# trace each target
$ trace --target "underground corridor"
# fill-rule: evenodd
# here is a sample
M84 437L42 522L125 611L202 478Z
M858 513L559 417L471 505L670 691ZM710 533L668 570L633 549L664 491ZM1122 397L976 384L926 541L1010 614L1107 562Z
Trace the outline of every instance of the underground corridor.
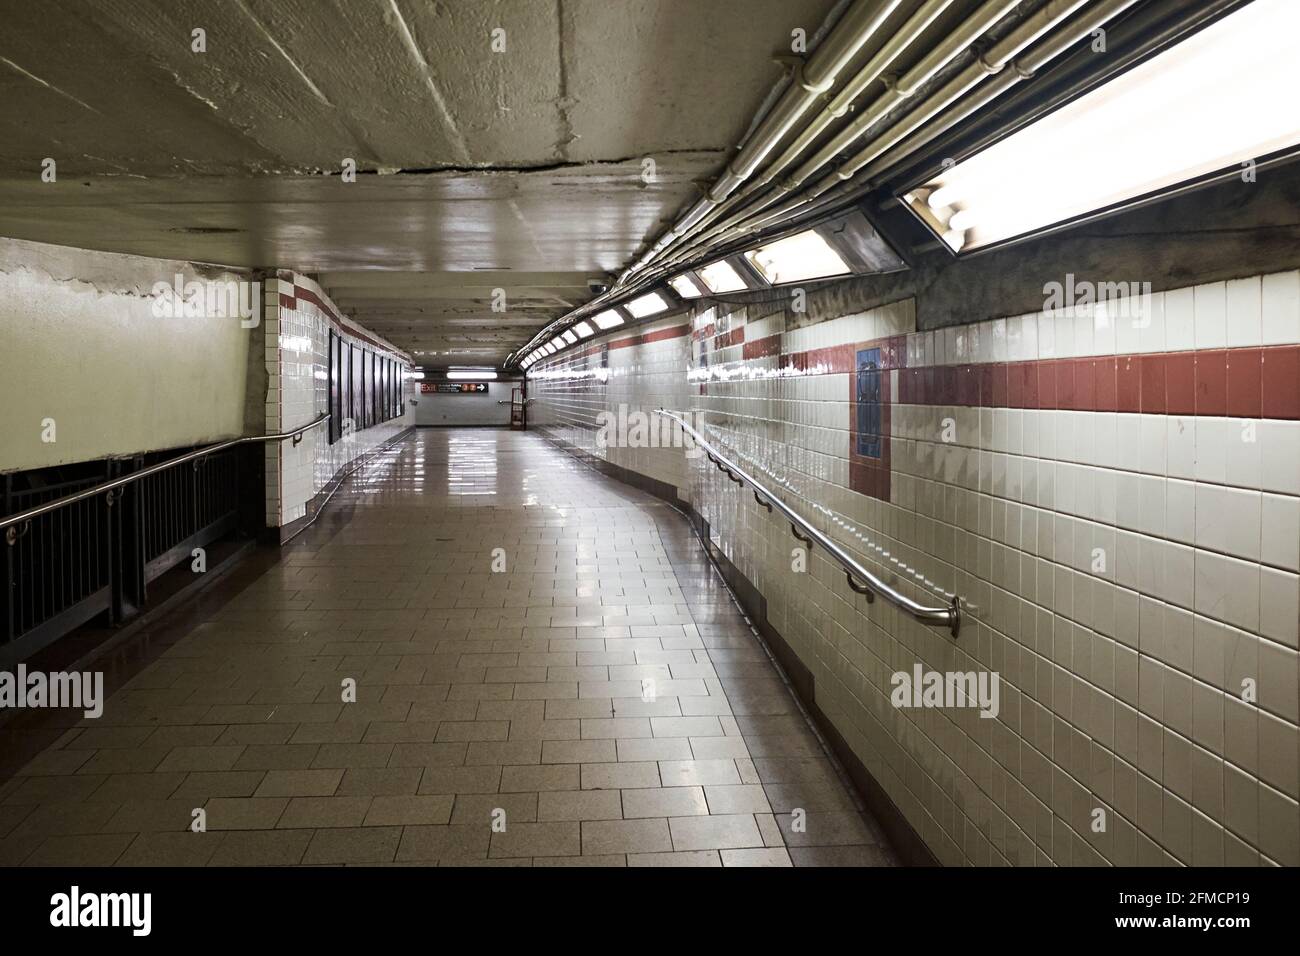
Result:
M500 929L535 947L557 914L618 941L638 934L625 902L722 911L701 937L732 943L773 917L808 932L840 912L944 939L1098 937L1172 928L1216 937L1287 925L1279 872L1300 865L1300 69L1297 0L70 0L0 0L0 900L15 928L55 937L373 944L373 930ZM743 881L772 904L725 907Z

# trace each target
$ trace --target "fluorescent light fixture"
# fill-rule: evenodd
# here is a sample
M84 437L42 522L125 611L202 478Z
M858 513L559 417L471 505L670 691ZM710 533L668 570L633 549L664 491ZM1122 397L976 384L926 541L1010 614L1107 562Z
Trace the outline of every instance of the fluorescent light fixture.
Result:
M1300 4L1294 0L1256 0L951 168L904 198L957 251L975 249L1017 237L1263 157L1300 143L1300 112L1294 108L1294 92L1300 88L1300 59L1294 51L1294 37L1300 33Z
M668 309L668 304L658 292L651 292L629 302L624 306L636 318L642 318L659 313Z
M681 298L690 299L703 296L706 291L690 275L682 274L669 279L668 283Z
M562 349L566 343L562 336L558 335L552 339L550 344L557 350Z
M574 344L577 340L577 334L572 329L568 329L561 335L567 344Z
M408 377L413 380L420 380L424 379L425 375L423 371L414 371L409 373Z
M720 260L695 270L710 292L717 293L725 293L746 290L747 286L745 282L732 266L725 260Z
M489 370L448 370L445 377L450 381L470 381L495 380L497 376L495 371Z
M548 356L554 354L557 350L553 344L548 343L543 346L544 353Z
M597 314L591 318L599 329L604 330L610 329L623 324L625 320L615 311L611 309Z
M585 321L579 321L573 328L581 339L587 338L593 335L595 331L589 323Z
M744 253L745 258L772 285L848 274L851 270L834 248L817 231L809 230L774 241Z

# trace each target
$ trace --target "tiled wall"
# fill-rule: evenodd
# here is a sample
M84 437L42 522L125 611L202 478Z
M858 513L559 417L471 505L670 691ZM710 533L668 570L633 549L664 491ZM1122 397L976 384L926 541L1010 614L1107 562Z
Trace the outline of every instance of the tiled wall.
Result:
M611 344L609 381L587 375L568 353L533 369L534 422L583 447L597 410L664 403L702 412L706 430L875 571L927 604L960 594L966 614L958 640L850 593L838 568L813 551L807 573L793 572L790 531L708 464L670 452L610 451L625 467L668 475L709 523L718 545L767 598L769 619L815 676L817 703L937 857L946 864L1300 864L1300 663L1300 273L1290 272L1157 293L1147 299L1052 314L1004 317L918 334L911 301L816 321L778 305L699 307L690 318L689 356L638 343L620 349L624 378L613 375L616 333L592 341ZM984 720L974 709L893 707L891 676L919 664L932 671L993 671L1000 676L999 716Z
M638 327L635 331L618 330L590 340L591 344L575 348L534 369L529 378L529 397L538 400L529 409L529 424L568 445L679 488L683 498L689 481L681 449L648 444L628 447L626 443L602 441L600 414L610 412L617 428L605 430L605 436L631 432L639 423L662 425L652 413L657 408L681 409L687 396L685 371L689 361L690 329L685 316Z
M342 316L324 291L313 280L289 271L265 282L266 359L269 378L266 405L266 433L278 433L312 421L328 409L329 333L332 328L348 345L361 344L383 357L397 359L409 373L410 357ZM353 431L331 445L326 424L307 432L297 447L287 441L266 444L267 525L280 527L306 515L312 499L353 460L396 436L413 423L413 407L407 401L403 415L365 429ZM411 381L404 381L406 399L412 395Z

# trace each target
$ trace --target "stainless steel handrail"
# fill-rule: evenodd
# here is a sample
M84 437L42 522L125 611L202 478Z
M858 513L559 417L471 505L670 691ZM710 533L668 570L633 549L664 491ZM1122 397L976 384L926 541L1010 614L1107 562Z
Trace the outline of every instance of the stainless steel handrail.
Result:
M295 446L300 442L303 434L329 420L331 414L325 413L313 421L299 428L273 435L248 436L211 445L182 455L78 492L0 519L0 527L4 528L5 541L12 546L24 532L18 529L35 518L75 503L106 493L110 495L118 489L142 479L187 462L197 460L228 448L247 443L268 442L292 438ZM109 504L115 500L110 496Z
M664 409L656 409L656 414L674 421L704 450L708 458L733 482L751 485L757 503L771 512L774 505L790 522L792 534L808 546L819 545L844 568L849 587L857 593L865 595L869 603L878 594L917 620L927 625L948 627L954 639L960 635L960 600L955 594L946 607L928 607L909 598L865 568L839 545L815 527L760 482L711 444L679 415Z

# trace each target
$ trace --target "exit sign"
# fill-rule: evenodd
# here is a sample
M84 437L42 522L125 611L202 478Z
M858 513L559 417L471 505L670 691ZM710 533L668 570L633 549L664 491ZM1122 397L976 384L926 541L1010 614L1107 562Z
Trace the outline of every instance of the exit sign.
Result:
M486 394L489 390L488 383L481 382L447 383L435 383L421 382L421 393L472 394Z

